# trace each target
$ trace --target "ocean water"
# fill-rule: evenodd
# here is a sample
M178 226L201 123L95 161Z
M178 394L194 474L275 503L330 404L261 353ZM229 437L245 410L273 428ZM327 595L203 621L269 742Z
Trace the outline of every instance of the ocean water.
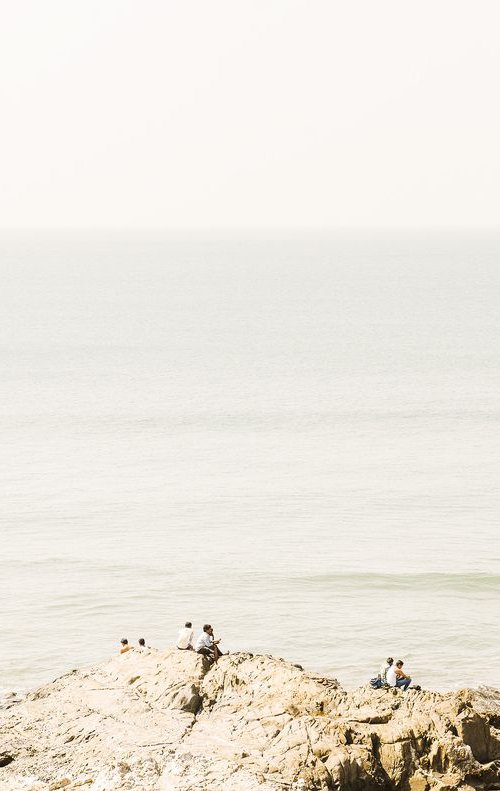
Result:
M116 652L122 636L162 648L172 644L183 621L211 622L226 649L276 654L337 677L347 688L366 682L388 654L405 660L405 667L422 686L443 689L482 684L499 685L500 515L500 237L489 234L189 235L30 232L0 236L0 514L0 688L25 689Z

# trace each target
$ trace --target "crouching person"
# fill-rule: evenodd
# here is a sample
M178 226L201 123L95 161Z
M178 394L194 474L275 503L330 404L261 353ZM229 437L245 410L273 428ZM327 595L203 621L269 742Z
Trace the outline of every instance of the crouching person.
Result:
M217 647L221 639L215 640L214 638L213 629L210 624L204 624L202 632L196 641L195 650L200 654L206 657L212 662L217 661L218 657L224 653Z
M387 673L387 681L391 687L402 688L405 692L410 685L412 680L410 676L406 675L402 669L404 663L402 660L398 660L393 667L390 668Z

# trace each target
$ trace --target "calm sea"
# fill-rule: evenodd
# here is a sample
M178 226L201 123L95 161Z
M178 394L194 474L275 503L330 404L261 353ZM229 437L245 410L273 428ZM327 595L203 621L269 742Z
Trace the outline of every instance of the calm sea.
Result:
M68 670L113 655L122 636L160 647L171 645L183 621L211 622L227 649L277 654L339 678L347 687L364 683L388 654L405 660L408 671L425 687L447 688L484 684L499 685L500 517L500 238L491 235L425 234L170 237L159 234L23 234L0 237L0 482L1 488L0 687L28 688Z

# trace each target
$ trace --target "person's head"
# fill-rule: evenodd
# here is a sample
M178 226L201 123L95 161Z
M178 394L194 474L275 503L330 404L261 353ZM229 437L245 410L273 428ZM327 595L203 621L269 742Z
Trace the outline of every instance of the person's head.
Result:
M185 624L185 628L190 628L188 629L192 628L192 623L190 622L186 622Z
M124 646L128 645L128 639L126 638L122 638L120 642L121 642L122 646Z
M211 634L213 630L211 625L209 624L205 624L203 627L203 631L209 634Z
M400 668L403 666L404 662L402 660L398 660L396 663L396 665L399 669Z
M386 659L388 665L390 666L394 663L394 659L392 657L388 657L387 660Z
M145 639L140 637L138 642L141 647L145 647Z

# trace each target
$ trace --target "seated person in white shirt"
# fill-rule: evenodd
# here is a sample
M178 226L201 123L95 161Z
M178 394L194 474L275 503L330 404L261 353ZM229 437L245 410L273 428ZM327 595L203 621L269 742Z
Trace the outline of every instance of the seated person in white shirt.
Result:
M395 660L391 657L388 657L386 661L381 666L379 675L380 679L382 685L387 685L388 683L387 678L387 674L390 668L393 664Z
M215 660L223 654L218 647L220 639L214 641L213 630L211 624L205 624L203 627L203 631L198 638L196 642L195 649L196 651L210 659Z
M392 665L387 669L386 674L386 683L391 687L395 687L396 685L396 676L395 667L396 666Z
M410 685L412 680L410 676L406 675L406 674L402 669L404 663L401 659L396 662L395 675L396 673L396 682L395 687L402 688L405 692Z
M392 665L394 661L392 657L390 657L381 665L379 673L377 677L370 679L370 684L372 688L377 689L388 686L387 674Z
M193 643L193 638L194 634L191 622L186 622L184 627L179 632L177 641L176 645L179 650L194 650Z
M395 664L390 667L387 672L387 682L391 687L402 688L405 692L411 684L412 679L402 671L403 661L399 659ZM420 686L415 688L420 690Z

